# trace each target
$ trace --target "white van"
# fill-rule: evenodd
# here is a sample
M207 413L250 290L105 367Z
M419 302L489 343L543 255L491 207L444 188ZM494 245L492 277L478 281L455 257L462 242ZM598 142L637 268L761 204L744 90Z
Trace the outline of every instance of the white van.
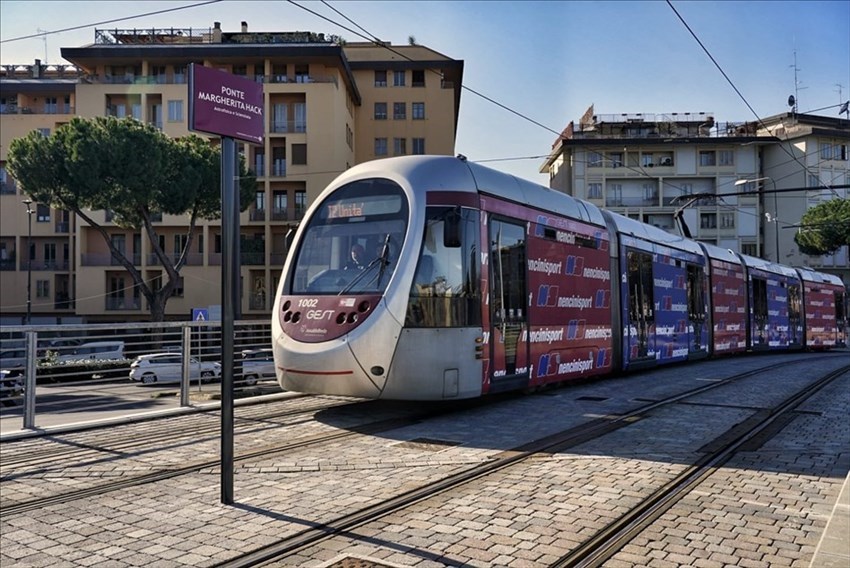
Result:
M99 341L97 342L84 343L74 348L71 352L67 352L59 356L57 360L61 362L68 362L100 360L121 360L125 359L124 350L125 345L123 341Z

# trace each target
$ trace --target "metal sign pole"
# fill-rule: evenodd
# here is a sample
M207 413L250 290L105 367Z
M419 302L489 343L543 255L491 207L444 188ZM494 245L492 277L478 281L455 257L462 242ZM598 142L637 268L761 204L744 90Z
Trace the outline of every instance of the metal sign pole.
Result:
M221 503L229 505L234 503L233 475L234 443L233 427L234 423L234 323L239 312L240 253L239 198L236 171L236 148L234 139L230 137L223 137L221 151L222 235L222 322L221 329L222 361L221 394Z

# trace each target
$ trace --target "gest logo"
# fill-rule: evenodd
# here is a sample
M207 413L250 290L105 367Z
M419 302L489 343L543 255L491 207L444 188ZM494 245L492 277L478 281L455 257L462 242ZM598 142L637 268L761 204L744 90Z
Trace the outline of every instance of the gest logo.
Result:
M330 319L334 313L333 310L320 310L317 309L313 310L308 310L305 314L306 319L311 320L321 320Z

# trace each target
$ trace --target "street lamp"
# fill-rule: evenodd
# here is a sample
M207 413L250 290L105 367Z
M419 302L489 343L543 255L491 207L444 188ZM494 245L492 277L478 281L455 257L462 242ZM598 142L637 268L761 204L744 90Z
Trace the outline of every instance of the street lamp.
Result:
M32 233L32 215L34 211L31 207L32 203L33 203L31 199L25 199L21 201L26 205L28 217L28 229L27 252L27 292L26 315L26 325L29 325L31 321L31 285L32 263L32 247L31 243Z
M740 186L749 183L756 183L762 181L770 181L773 185L774 208L773 223L774 223L776 264L780 262L779 236L778 217L778 208L776 184L774 180L768 176L751 179L746 179L738 180L733 184L736 186ZM770 221L769 213L766 215Z

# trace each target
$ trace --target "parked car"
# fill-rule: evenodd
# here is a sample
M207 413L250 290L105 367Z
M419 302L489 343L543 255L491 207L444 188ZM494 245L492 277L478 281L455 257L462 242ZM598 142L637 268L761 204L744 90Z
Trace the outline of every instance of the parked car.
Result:
M183 354L166 352L162 353L148 354L139 356L131 363L129 376L131 380L146 384L170 382L180 382L182 374ZM202 362L192 356L189 360L189 374L190 380L205 380L210 381L221 377L221 365L217 362Z
M15 371L4 369L0 371L0 404L7 406L15 405L15 400L22 395L24 383L21 375L21 371Z
M242 351L242 383L247 386L254 386L259 380L267 378L275 378L276 374L272 348L262 348L260 349L251 349Z
M21 347L22 348L13 348L0 351L0 369L14 369L25 368L27 359L25 348Z
M84 343L58 356L56 361L63 362L82 362L96 360L120 360L125 359L124 350L125 346L124 341L100 341L94 342Z

